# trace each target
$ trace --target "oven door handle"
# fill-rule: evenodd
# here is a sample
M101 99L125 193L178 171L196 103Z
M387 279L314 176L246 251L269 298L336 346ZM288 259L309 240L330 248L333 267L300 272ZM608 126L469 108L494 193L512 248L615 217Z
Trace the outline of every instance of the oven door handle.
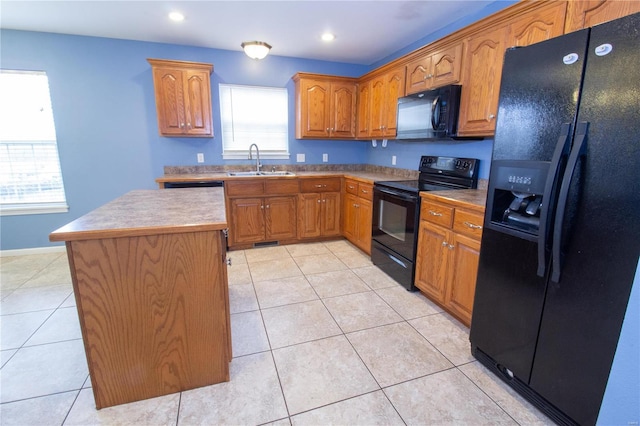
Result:
M418 197L397 192L384 189L378 187L374 189L376 191L399 198L406 201L416 201Z

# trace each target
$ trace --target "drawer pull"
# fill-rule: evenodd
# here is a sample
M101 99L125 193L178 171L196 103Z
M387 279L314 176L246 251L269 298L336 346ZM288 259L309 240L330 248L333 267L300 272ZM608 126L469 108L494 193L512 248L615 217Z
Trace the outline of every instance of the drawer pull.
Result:
M361 190L362 193L367 194L368 194L369 191L365 190Z
M482 226L473 224L465 220L464 225L472 229L482 229Z
M436 212L431 210L429 210L429 214L433 216L436 216L439 217L444 215L441 213Z
M313 185L317 188L321 188L324 186L320 184L315 184L317 185Z
M350 185L347 187L350 189L355 189L355 187Z

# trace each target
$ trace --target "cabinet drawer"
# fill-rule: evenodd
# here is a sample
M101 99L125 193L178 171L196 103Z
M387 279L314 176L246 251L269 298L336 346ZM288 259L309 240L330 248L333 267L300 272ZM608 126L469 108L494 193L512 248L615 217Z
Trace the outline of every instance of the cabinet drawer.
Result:
M421 208L421 219L430 222L434 223L447 228L451 228L453 220L453 214L454 208L428 201L423 201Z
M269 195L274 194L296 194L299 192L299 188L298 179L291 179L288 178L284 179L265 179L265 193Z
M227 196L245 196L264 195L264 179L256 179L252 180L225 181L225 189Z
M358 196L364 199L371 201L373 200L373 186L370 184L363 183L359 183L358 186Z
M345 192L348 193L355 195L358 195L358 184L356 181L350 180L346 179L348 180L345 180Z
M463 210L456 209L455 214L453 228L455 232L468 236L472 238L481 239L484 217L479 214L470 212Z
M318 178L316 179L302 179L300 182L300 188L301 192L339 192L340 190L341 182L339 178Z

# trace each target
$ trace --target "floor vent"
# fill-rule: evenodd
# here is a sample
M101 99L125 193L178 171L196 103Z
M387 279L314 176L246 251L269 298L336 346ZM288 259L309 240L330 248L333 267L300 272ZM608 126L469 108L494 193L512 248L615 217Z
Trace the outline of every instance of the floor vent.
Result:
M280 244L279 243L278 241L271 241L267 242L264 242L254 243L253 246L255 248L272 246L276 246Z

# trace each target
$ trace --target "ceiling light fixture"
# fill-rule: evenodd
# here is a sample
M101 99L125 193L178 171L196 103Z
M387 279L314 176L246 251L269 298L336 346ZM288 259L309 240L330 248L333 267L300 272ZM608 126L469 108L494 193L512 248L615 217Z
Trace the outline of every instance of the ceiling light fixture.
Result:
M244 42L240 45L244 50L244 51L250 58L259 60L267 56L272 46L267 43L259 41L251 41L249 42Z
M179 22L184 20L185 18L185 17L182 13L178 12L173 12L169 13L169 18L174 21Z
M328 42L332 41L336 39L336 37L334 34L330 33L326 32L328 33L324 33L321 35L321 39L326 42Z

